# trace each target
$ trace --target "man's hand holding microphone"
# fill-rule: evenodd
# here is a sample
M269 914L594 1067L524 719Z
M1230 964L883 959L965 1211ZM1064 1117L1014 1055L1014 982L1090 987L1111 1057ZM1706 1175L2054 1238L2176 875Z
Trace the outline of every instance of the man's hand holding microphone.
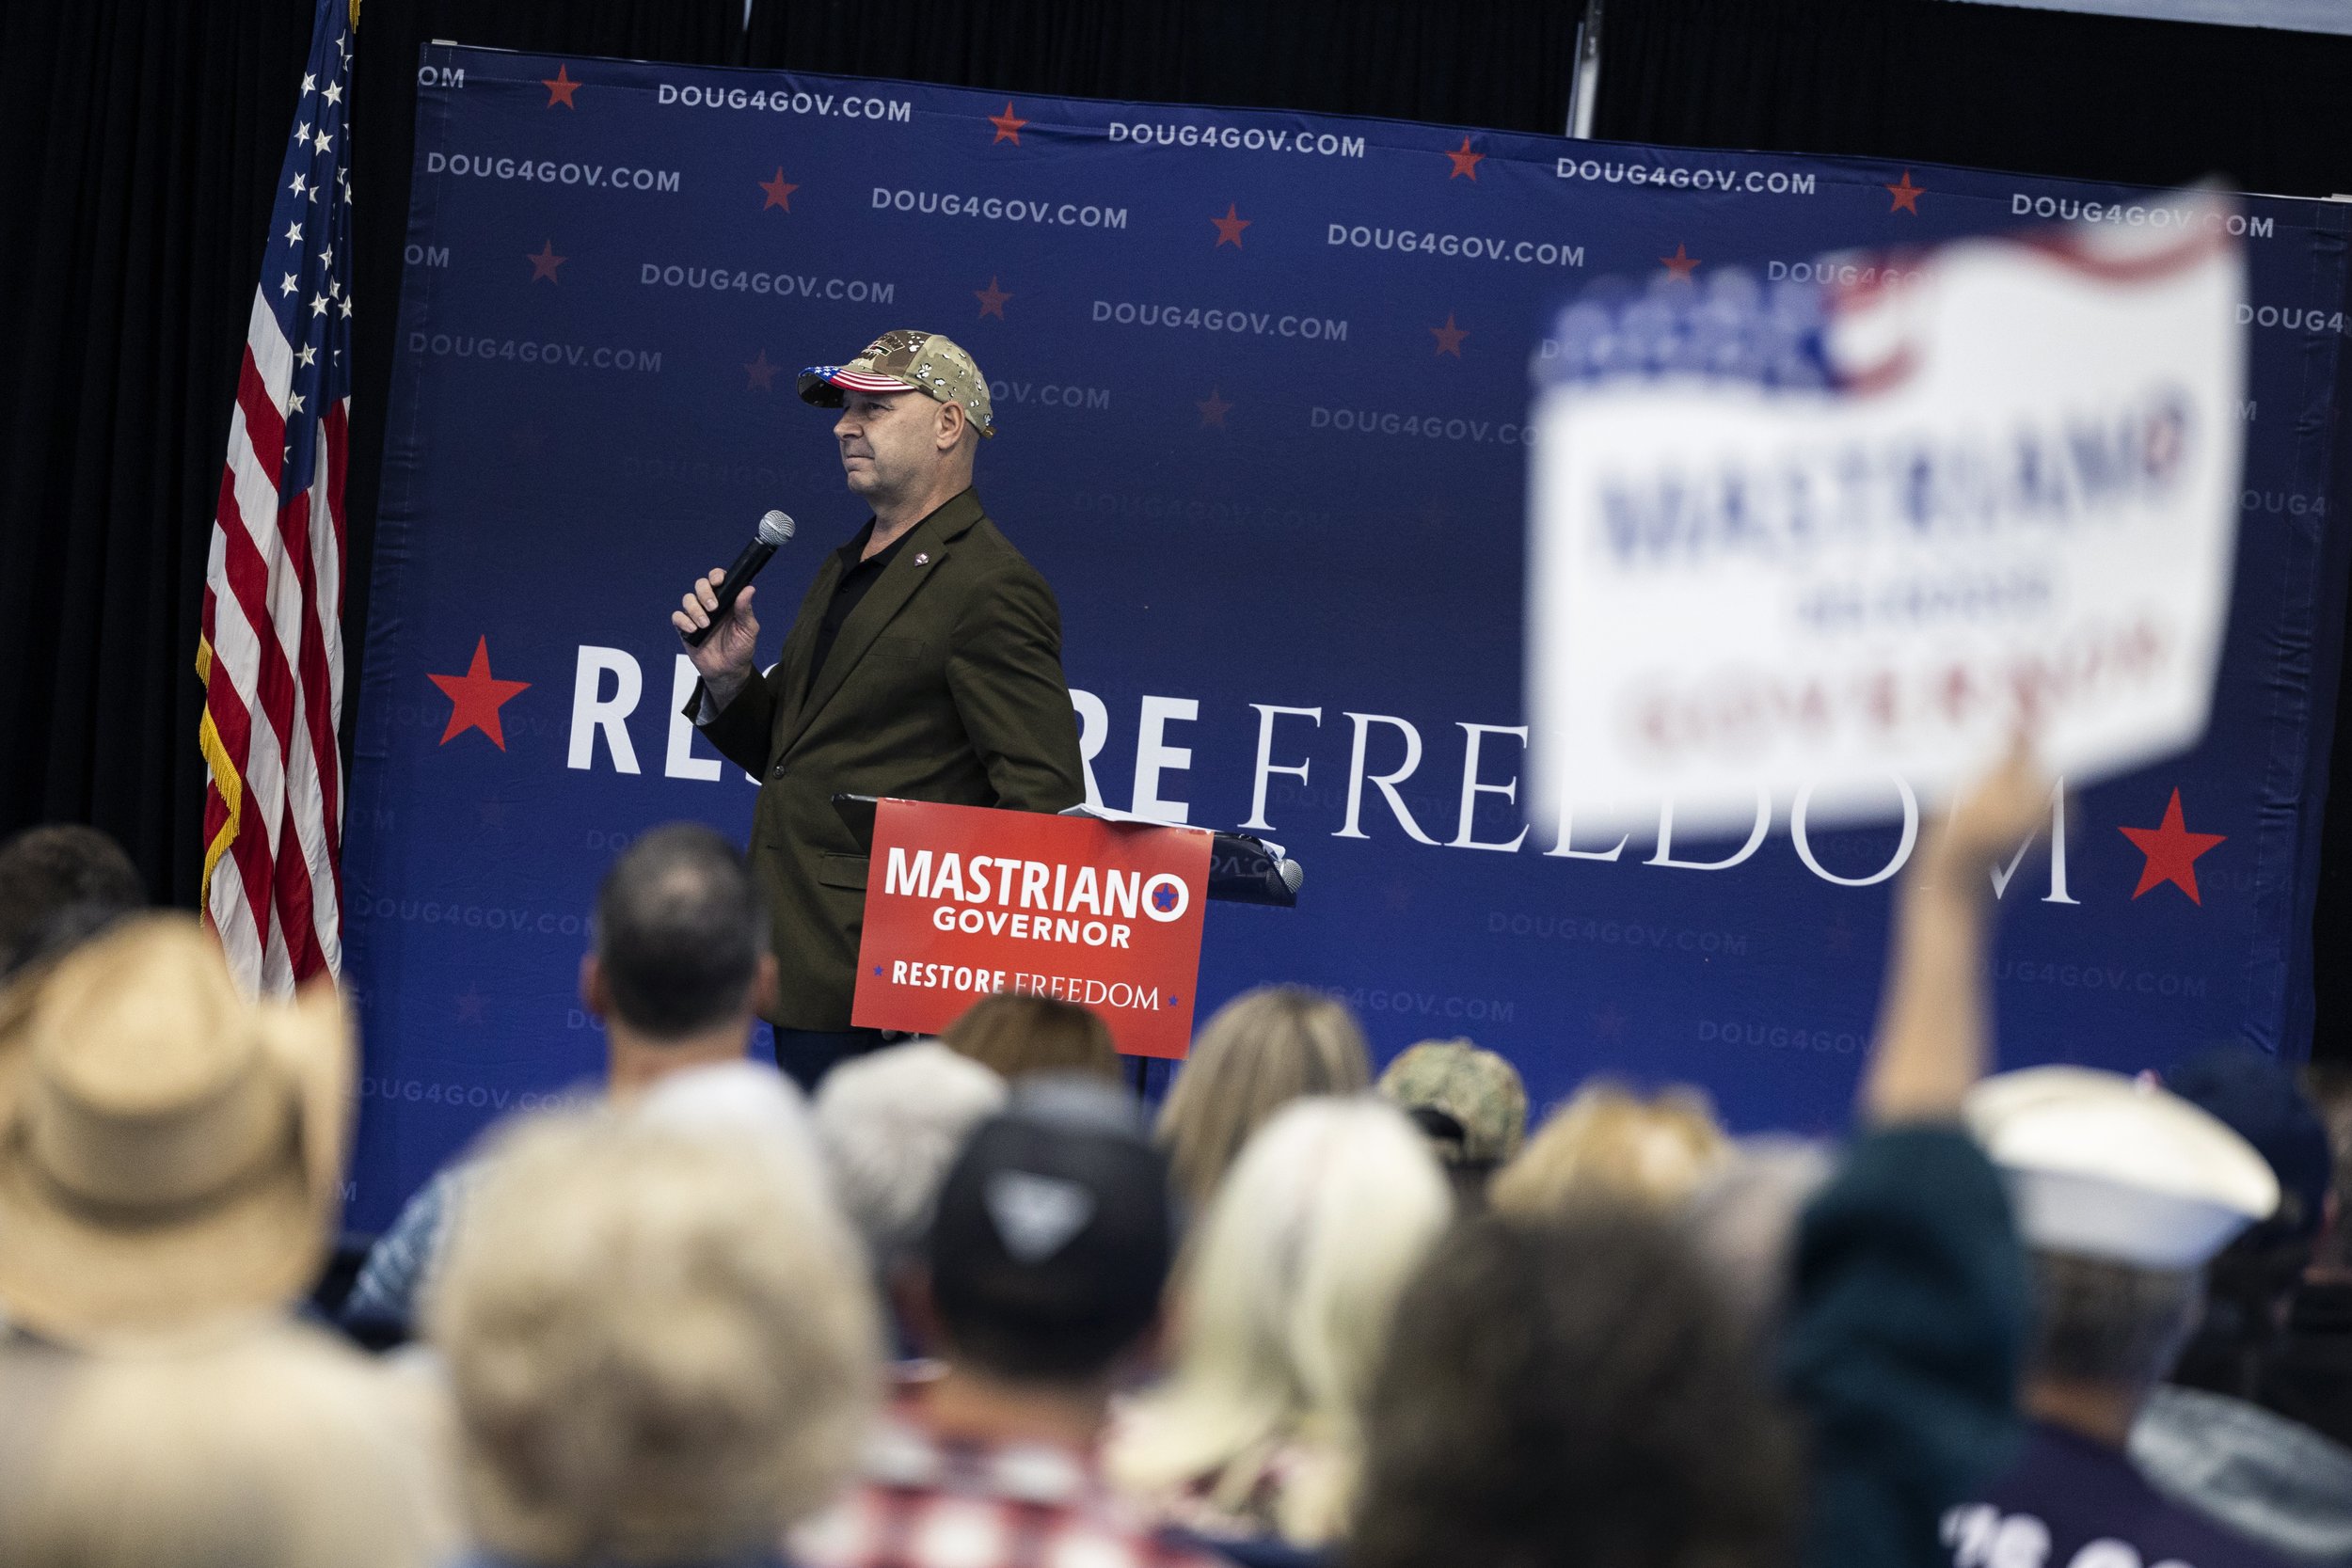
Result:
M711 711L726 707L754 673L759 626L752 606L755 590L749 583L779 546L793 536L796 524L781 511L771 511L761 519L756 536L728 569L713 569L696 582L670 619L689 649L690 658L705 683Z

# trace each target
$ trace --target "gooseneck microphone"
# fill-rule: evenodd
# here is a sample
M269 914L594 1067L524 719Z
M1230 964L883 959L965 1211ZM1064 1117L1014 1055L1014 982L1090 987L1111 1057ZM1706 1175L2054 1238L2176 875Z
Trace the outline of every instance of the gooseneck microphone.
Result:
M682 635L688 646L700 647L731 611L741 591L768 562L778 547L792 538L797 529L794 520L781 510L771 510L760 519L755 539L744 547L728 569L717 592L717 605L707 625Z

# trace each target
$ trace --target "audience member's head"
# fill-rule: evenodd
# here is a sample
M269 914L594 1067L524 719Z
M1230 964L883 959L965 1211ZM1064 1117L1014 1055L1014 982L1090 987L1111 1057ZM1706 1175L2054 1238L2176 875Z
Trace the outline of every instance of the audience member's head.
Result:
M1492 1173L1518 1154L1524 1137L1527 1109L1526 1091L1518 1071L1505 1058L1465 1038L1425 1040L1407 1049L1390 1064L1378 1082L1378 1093L1404 1110L1429 1140L1454 1184L1457 1196L1468 1201L1482 1201Z
M1365 1405L1400 1292L1451 1218L1450 1185L1422 1134L1394 1108L1375 1099L1313 1097L1287 1104L1249 1141L1200 1221L1174 1310L1177 1348L1172 1376L1136 1404L1113 1454L1114 1474L1136 1493L1205 1505L1206 1523L1224 1534L1278 1535L1300 1546L1323 1545L1343 1530L1361 1459Z
M1343 1004L1299 987L1254 989L1222 1006L1200 1031L1163 1105L1157 1136L1168 1151L1178 1195L1196 1210L1206 1206L1218 1182L1251 1135L1282 1106L1306 1095L1358 1093L1370 1085L1371 1076L1366 1046L1358 1024Z
M2110 1073L2049 1066L1988 1078L1968 1095L1966 1119L2009 1184L2036 1277L2036 1334L2025 1394L2027 1410L2045 1421L2120 1449L2149 1390L2168 1372L2197 1320L2204 1264L2245 1228L2276 1212L2279 1184L2256 1150L2217 1118L2162 1088Z
M593 949L581 961L582 1001L605 1022L614 1089L631 1091L685 1058L716 1060L742 1053L754 1014L772 1002L775 969L768 926L755 880L740 852L715 832L697 824L674 823L648 831L613 863L600 888L595 913Z
M143 908L148 902L146 889L128 856L111 837L95 828L75 824L55 824L24 830L0 843L0 980L29 963L88 939L117 919Z
M229 974L216 943L188 916L155 914L135 918L57 959L53 969L0 995L0 1314L48 1338L84 1345L173 1332L211 1320L278 1312L312 1284L335 1230L347 1138L353 1059L351 1024L331 989L310 988L293 1005L247 1003Z
M2195 1325L2201 1303L2201 1280L2197 1269L2153 1269L2080 1253L2034 1249L2030 1254L2035 1288L2037 1332L2029 1375L2040 1382L2122 1393L2137 1401L2169 1373Z
M1616 1082L1588 1080L1570 1100L1552 1111L1518 1155L1495 1177L1490 1195L1496 1208L1531 1217L1556 1213L1566 1206L1593 1198L1635 1204L1660 1212L1679 1208L1725 1158L1731 1146L1704 1093L1679 1085L1645 1099Z
M2269 1165L2280 1185L2279 1209L2233 1243L2233 1247L2261 1235L2307 1243L2320 1228L2333 1175L2329 1133L2318 1109L2290 1071L2270 1055L2240 1043L2206 1051L2163 1072L2162 1086L2217 1119L2244 1138Z
M818 1092L814 1116L837 1197L863 1242L877 1279L886 1280L904 1265L919 1259L942 1180L974 1128L1006 1101L1006 1086L999 1075L936 1040L917 1040L885 1048L842 1063L826 1075Z
M421 1568L444 1560L450 1541L417 1421L402 1419L383 1372L332 1341L292 1327L272 1327L161 1353L85 1356L18 1339L0 1354L0 1562L19 1568Z
M1009 1084L1033 1073L1079 1073L1116 1084L1120 1076L1119 1059L1109 1029L1098 1014L1077 1004L1040 995L1000 992L975 1003L939 1036L949 1048L987 1068Z
M1781 1134L1765 1134L1735 1140L1728 1154L1692 1194L1686 1212L1689 1232L1700 1259L1711 1270L1732 1310L1761 1336L1776 1330L1788 1302L1795 1244L1804 1212L1836 1172L1833 1151L1820 1142Z
M2163 1072L2164 1086L2218 1119L2253 1146L2280 1181L2280 1203L2273 1215L2248 1227L2207 1264L2204 1308L2171 1376L2172 1382L2250 1399L2285 1313L2286 1303L2308 1269L2328 1212L2332 1163L2328 1130L2293 1075L2271 1056L2241 1044L2210 1050Z
M687 1132L653 1117L576 1110L522 1122L497 1147L475 1187L429 1304L430 1336L445 1359L457 1405L465 1504L477 1537L490 1551L537 1563L722 1561L768 1548L785 1528L826 1500L847 1474L879 1386L876 1307L856 1247L824 1193L768 1141L746 1132Z
M1067 1391L1076 1400L1099 1397L1123 1356L1140 1342L1156 1319L1174 1243L1166 1165L1126 1096L1080 1077L1035 1077L1014 1087L1006 1107L978 1126L948 1171L940 1189L925 1254L941 1353L951 1368L995 1383Z
M1404 1295L1371 1405L1369 1455L1346 1557L1351 1568L1447 1568L1477 1562L1562 1568L1605 1563L1658 1568L1741 1568L1787 1561L1802 1487L1792 1435L1717 1289L1664 1219L1603 1205L1540 1221L1495 1214L1469 1221L1442 1240Z

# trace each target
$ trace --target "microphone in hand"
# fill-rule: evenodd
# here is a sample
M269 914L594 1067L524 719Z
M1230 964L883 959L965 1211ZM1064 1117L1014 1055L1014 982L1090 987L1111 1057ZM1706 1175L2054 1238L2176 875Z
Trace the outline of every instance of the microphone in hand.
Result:
M797 529L793 518L780 510L770 510L761 519L755 537L739 553L716 589L714 605L699 606L699 594L688 595L690 604L701 609L707 618L698 626L679 626L686 645L699 649L731 614L738 597L781 546L792 538Z

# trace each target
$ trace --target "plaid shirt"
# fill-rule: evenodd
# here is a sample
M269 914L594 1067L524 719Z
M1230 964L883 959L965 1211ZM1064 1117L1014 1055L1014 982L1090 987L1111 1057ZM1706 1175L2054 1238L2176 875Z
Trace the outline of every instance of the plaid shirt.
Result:
M387 1326L413 1333L420 1294L437 1270L449 1238L453 1212L479 1172L469 1161L445 1165L405 1204L392 1227L373 1243L340 1313L346 1326Z
M807 1568L1228 1568L1222 1560L1185 1544L1156 1535L1105 1489L1091 1454L1046 1443L993 1444L939 1436L922 1423L918 1403L903 1401L867 1448L863 1478L831 1509L793 1533L791 1555Z

